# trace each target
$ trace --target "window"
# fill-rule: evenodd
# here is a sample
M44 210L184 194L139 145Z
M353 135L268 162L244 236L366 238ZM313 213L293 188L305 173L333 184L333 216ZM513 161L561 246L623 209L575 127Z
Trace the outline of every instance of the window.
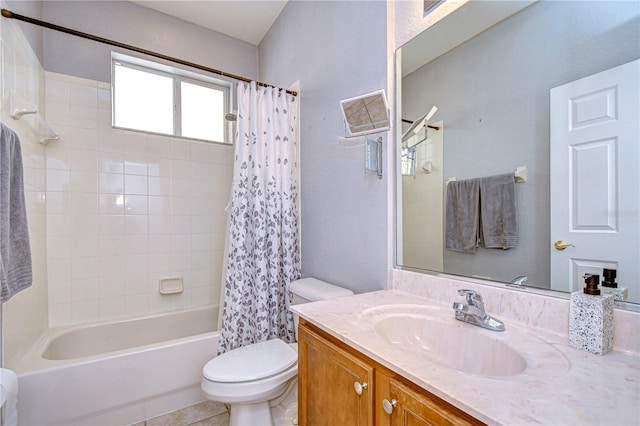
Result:
M113 108L113 125L116 127L225 143L230 141L228 126L223 117L229 111L231 84L208 77L162 65L126 57L132 62L121 60L123 55L113 54L112 66Z

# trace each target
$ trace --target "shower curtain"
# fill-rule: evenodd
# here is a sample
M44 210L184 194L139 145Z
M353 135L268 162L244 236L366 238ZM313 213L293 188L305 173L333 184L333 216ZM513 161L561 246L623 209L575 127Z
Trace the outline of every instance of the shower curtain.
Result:
M295 340L293 317L289 311L290 299L288 292L289 284L300 277L300 262L297 170L296 111L295 98L284 91L268 87L258 87L254 81L250 85L238 84L238 107L229 229L228 266L225 283L222 329L218 354L246 345L275 338L290 342Z

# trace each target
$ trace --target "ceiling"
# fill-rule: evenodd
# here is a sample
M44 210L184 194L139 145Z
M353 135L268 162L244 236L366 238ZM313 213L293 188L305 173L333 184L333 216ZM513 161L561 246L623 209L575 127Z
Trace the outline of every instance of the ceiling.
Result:
M132 2L144 7L152 9L247 42L254 45L258 45L264 37L289 0L169 0L140 0Z

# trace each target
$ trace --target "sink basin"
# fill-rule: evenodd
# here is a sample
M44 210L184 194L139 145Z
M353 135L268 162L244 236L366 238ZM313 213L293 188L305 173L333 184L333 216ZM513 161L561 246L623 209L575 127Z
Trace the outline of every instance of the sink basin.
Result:
M455 320L449 320L421 314L389 314L380 316L374 324L375 332L389 344L403 348L441 366L470 374L486 376L511 376L523 372L527 367L527 362L521 354L507 344L491 335L494 332Z

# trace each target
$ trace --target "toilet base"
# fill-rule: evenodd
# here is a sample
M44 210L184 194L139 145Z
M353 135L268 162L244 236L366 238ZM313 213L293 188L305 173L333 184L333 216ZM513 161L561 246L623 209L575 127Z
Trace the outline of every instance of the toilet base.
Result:
M262 426L273 426L274 424L272 419L269 401L251 404L231 404L229 426L245 426L249 425Z

